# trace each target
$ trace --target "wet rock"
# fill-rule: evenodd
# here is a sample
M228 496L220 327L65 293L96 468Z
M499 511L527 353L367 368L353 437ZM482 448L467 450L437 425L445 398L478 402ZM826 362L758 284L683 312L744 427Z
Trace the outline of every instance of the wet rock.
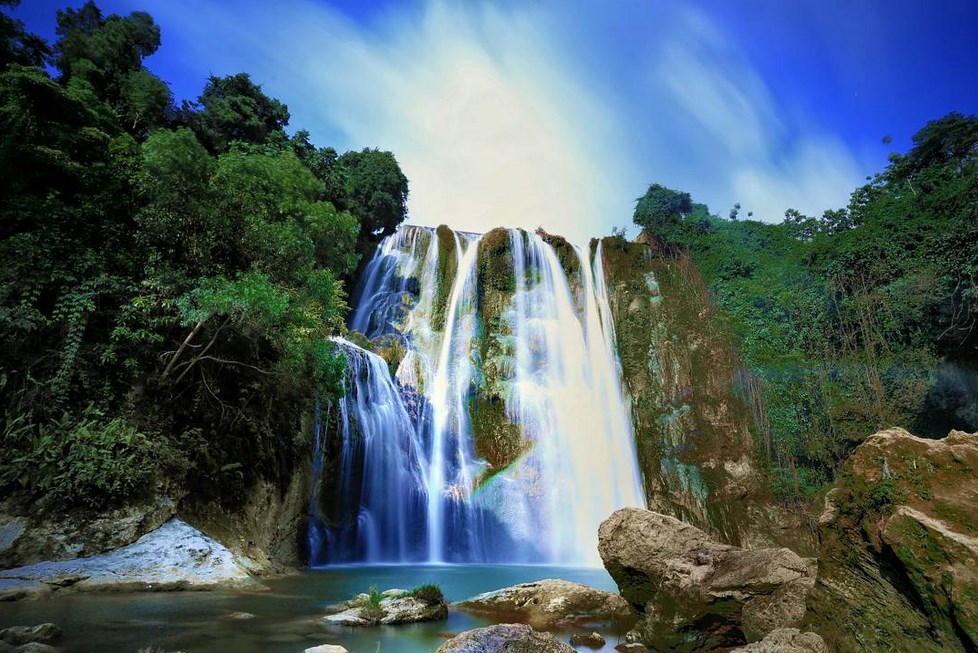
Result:
M44 644L53 644L60 640L62 636L62 630L56 625L52 623L45 623L32 627L24 626L13 626L0 631L0 640L9 644L16 646L34 642Z
M574 653L575 649L548 633L541 633L524 624L500 624L464 632L447 641L438 648L435 653Z
M405 590L392 589L382 592L378 607L372 605L369 594L361 594L349 601L327 607L325 616L319 620L322 625L334 625L358 627L384 625L393 625L444 620L449 612L445 601L430 602L411 595Z
M746 646L732 650L731 653L830 653L824 641L818 634L811 632L802 632L794 628L781 628L773 631L767 635L759 642L752 643Z
M238 621L254 619L255 615L251 613L238 611L240 612L233 612L227 615L227 619Z
M596 589L580 583L554 579L548 579L535 582L525 583L481 594L456 604L459 609L474 613L516 617L539 629L561 625L619 622L637 617L637 613L625 599L614 593Z
M349 653L347 649L338 645L331 645L327 644L308 648L306 648L302 653Z
M573 646L582 646L590 648L599 649L603 647L606 643L604 638L599 632L592 632L588 634L576 634L571 636L570 643Z
M55 592L76 591L135 591L196 590L220 588L262 588L238 562L234 555L224 546L178 519L172 519L158 529L145 535L134 543L106 554L85 558L54 562L44 562L0 572L0 599L39 597Z
M599 551L606 568L615 580L623 596L644 613L644 617L627 636L628 641L654 648L682 651L731 646L757 640L778 627L798 627L805 614L805 601L816 581L815 560L801 558L787 548L746 550L715 542L704 532L675 518L639 509L627 508L615 512L599 529Z
M58 653L59 649L49 645L37 642L31 642L13 649L13 653Z

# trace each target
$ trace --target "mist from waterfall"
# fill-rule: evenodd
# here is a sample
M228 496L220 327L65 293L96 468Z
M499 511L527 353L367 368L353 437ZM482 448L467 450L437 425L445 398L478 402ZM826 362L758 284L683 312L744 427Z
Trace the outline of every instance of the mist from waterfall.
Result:
M628 399L622 391L600 243L593 249L577 247L560 255L541 235L509 229L507 255L512 257L511 286L499 315L484 325L485 288L480 286L481 236L409 226L384 239L363 274L350 327L376 342L398 343L403 353L392 375L381 357L344 341L350 363L343 397L338 462L333 466L335 498L330 525L320 524L322 546L315 559L333 562L533 562L574 565L599 564L596 539L598 523L619 507L645 505L635 452ZM495 467L478 454L481 436L473 422L474 406L487 395L502 404L500 420L519 431L520 454ZM415 408L413 418L404 407L406 401Z

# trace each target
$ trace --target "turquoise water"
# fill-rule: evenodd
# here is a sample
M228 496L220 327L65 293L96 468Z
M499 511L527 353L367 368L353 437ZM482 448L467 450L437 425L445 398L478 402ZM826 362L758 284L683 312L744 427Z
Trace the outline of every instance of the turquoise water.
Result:
M61 649L67 653L135 653L145 647L190 653L301 653L305 648L321 644L340 644L353 653L430 653L452 634L492 623L451 609L447 622L363 629L340 627L325 628L316 622L325 606L351 597L375 584L379 589L408 588L429 582L439 584L450 601L462 600L475 594L528 581L557 578L581 582L598 588L617 591L613 581L603 569L504 565L400 565L335 567L308 570L291 577L267 581L269 592L194 592L119 594L76 594L48 600L0 604L0 628L18 624L29 625L49 621L58 624L66 633ZM615 633L603 631L608 643L605 650L612 651L618 640ZM255 614L254 619L234 620L228 616L236 611ZM557 633L565 642L573 632Z

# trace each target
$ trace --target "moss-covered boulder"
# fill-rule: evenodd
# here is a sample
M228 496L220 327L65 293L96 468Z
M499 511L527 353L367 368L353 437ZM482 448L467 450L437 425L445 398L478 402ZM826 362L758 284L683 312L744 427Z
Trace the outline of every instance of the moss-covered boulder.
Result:
M941 441L915 437L903 429L893 428L874 434L854 451L826 500L826 509L821 518L823 547L820 556L822 574L811 605L813 623L835 651L978 651L978 435L955 431Z

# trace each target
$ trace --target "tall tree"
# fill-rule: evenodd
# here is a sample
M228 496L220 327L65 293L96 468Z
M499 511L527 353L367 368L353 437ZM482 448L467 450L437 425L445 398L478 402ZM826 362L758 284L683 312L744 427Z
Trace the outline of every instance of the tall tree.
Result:
M361 236L373 242L393 233L407 215L408 180L400 169L392 153L375 149L364 149L358 152L354 151L346 152L338 159L346 174L347 208L362 222Z

